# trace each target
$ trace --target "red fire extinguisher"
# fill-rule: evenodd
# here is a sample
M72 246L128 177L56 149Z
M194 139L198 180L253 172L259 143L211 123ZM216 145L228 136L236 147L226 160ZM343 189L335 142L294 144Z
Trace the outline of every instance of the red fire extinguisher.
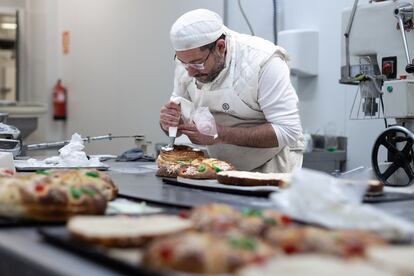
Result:
M67 95L67 91L65 87L61 84L61 80L59 78L58 80L54 87L53 92L53 116L55 120L66 120L67 110L66 111Z

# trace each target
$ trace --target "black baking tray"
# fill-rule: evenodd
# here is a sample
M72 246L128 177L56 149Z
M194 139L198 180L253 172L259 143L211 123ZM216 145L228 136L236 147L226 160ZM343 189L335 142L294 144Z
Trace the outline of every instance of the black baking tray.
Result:
M14 218L0 217L0 230L1 228L14 227L29 227L50 226L60 226L65 224L67 222L51 222L37 221L19 218Z
M403 201L410 200L414 200L414 194L401 193L395 192L383 192L383 193L376 195L365 195L363 199L364 204L365 203L377 203L390 202Z
M178 210L181 209L190 209L194 206L193 205L178 203L180 202L169 202L162 200L150 199L146 198L145 194L141 196L136 194L132 195L120 193L117 195L127 199L133 200L144 201L147 203L156 205L163 208L174 209Z
M246 187L239 187L241 189L235 189L235 187L231 185L221 185L222 187L213 186L209 186L208 182L204 185L195 185L190 182L192 181L200 183L204 180L185 180L178 178L162 178L163 183L178 186L189 188L209 191L218 192L241 195L246 196L263 197L268 198L270 194L278 191L264 190L254 190L255 187L250 187L246 189ZM383 193L369 195L365 195L363 199L363 203L373 203L394 202L399 201L414 200L414 194L401 193L397 192L381 192ZM247 190L242 190L244 188Z
M45 242L66 250L86 258L90 260L105 266L113 270L116 270L128 275L159 276L166 276L166 274L150 270L140 265L138 259L136 263L129 262L122 258L113 256L108 253L108 249L98 246L88 244L72 239L65 227L43 227L38 230L39 234L41 235Z

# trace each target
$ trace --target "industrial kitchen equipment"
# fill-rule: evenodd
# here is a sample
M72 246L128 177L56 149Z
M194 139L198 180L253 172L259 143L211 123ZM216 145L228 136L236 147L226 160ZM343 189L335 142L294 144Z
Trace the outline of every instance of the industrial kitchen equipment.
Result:
M414 63L409 52L414 46L413 1L394 0L390 1L369 1L369 3L357 5L359 0L355 0L353 7L342 11L342 29L344 36L341 47L341 76L340 83L350 85L358 85L359 88L354 101L350 115L351 119L383 118L385 122L386 130L379 135L373 146L371 159L373 169L378 179L382 180L386 185L399 186L410 185L414 179L413 149L414 113ZM395 126L389 127L388 120L395 120Z

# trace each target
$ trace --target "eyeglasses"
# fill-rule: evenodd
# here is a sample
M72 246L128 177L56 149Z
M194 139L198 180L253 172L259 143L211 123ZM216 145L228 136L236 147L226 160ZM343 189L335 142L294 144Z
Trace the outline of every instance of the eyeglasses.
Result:
M192 68L198 70L204 70L205 68L205 64L209 57L212 52L210 48L209 53L202 63L186 63L177 58L176 54L175 56L174 54L174 59L176 62L180 62L186 69Z

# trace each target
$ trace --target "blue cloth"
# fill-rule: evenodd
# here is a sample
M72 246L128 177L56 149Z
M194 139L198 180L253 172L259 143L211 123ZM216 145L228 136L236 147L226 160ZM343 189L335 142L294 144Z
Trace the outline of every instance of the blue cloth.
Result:
M141 161L144 161L151 162L155 161L155 158L151 156L147 155L144 154L142 150L142 149L137 148L133 148L124 152L116 158L116 161L121 162Z

